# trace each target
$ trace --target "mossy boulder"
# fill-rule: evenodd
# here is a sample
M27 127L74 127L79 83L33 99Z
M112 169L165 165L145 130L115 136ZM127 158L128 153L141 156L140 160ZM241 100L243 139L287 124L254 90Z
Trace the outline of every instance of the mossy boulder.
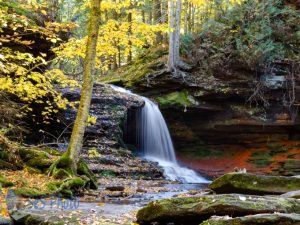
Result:
M271 194L281 194L292 191L299 190L300 188L300 178L292 177L276 176L272 176L258 175L247 173L229 173L220 177L212 182L208 187L219 194L231 193L254 194L258 195Z
M207 220L200 224L201 225L287 225L300 224L300 215L298 214L294 214L274 213L272 214L265 214L251 215L243 217L232 218L227 216L225 217L213 217L208 220Z
M31 212L23 210L19 210L11 213L11 217L16 224L33 225L62 225L66 224L65 222L65 218L60 218L59 216L53 215L48 212L38 213ZM75 219L77 218L66 218L71 222L75 225L80 223Z
M300 200L276 197L265 197L250 195L226 194L228 195L209 195L197 197L174 198L161 200L152 202L142 209L137 212L137 221L142 224L149 224L153 222L171 223L180 224L182 223L187 224L198 224L214 215L221 216L230 215L235 217L248 215L252 214L269 213L279 212L284 213L300 213Z

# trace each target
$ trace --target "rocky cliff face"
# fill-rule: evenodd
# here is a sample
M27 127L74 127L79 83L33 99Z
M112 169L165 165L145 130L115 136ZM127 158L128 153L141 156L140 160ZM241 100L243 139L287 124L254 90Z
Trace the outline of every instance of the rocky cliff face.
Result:
M208 74L196 65L192 66L184 65L175 75L168 72L165 67L166 61L165 51L161 50L160 54L143 61L142 66L138 59L136 64L119 71L115 76L106 79L106 81L129 87L135 91L156 100L160 106L169 126L177 152L179 158L193 168L211 175L218 175L236 167L245 167L255 172L282 173L288 175L300 173L300 162L299 143L300 137L300 121L297 107L300 95L300 80L298 76L292 77L288 76L289 62L278 62L274 70L267 71L250 71L233 64L227 68L220 68ZM139 75L136 80L131 73L135 71L144 72L143 76Z
M135 156L133 151L130 151L123 140L123 128L129 111L134 111L143 106L144 102L141 98L135 96L122 93L115 91L108 85L96 83L94 87L90 111L90 115L96 118L96 123L86 128L83 147L81 155L87 162L91 170L99 177L118 177L139 179L158 178L162 178L162 173L158 167L154 164L146 161ZM38 140L43 140L44 143L53 143L55 147L59 147L62 152L66 150L74 121L76 116L76 110L69 107L66 111L62 111L58 117L60 122L55 124L53 123L46 127L42 127L45 136L41 138L41 134L32 135ZM80 100L80 90L61 89L61 93L71 102L75 102Z

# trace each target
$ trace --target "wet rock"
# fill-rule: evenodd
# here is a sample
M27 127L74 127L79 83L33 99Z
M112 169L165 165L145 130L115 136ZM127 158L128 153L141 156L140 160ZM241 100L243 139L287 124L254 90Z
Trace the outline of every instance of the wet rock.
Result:
M281 194L292 191L300 189L300 179L294 177L272 176L257 175L248 173L228 173L217 179L212 182L208 187L217 193L234 193L255 194L259 195L268 194Z
M13 225L13 223L12 219L0 216L0 224L3 225Z
M138 188L137 187L136 192L141 193L147 193L145 192L147 191L142 188Z
M297 191L293 191L282 194L281 197L291 198L300 199L300 190L295 190Z
M111 186L104 188L109 191L124 191L125 189L125 187L123 186Z
M63 225L65 224L65 220L64 219L54 215L47 215L47 213L41 214L43 213L36 213L23 210L18 210L20 211L16 211L12 212L11 217L16 224L32 225L36 225L40 224L45 225ZM77 222L74 218L74 225L79 224L79 222Z
M293 225L300 224L300 215L298 214L289 214L279 213L275 213L273 214L265 214L251 215L243 217L232 218L228 216L222 217L213 217L208 220L207 220L200 224L201 225L267 225Z
M97 83L94 86L93 93L90 110L90 115L96 117L97 119L95 124L86 128L85 135L85 141L84 146L87 147L114 147L112 148L124 147L122 126L128 110L135 109L143 106L144 102L142 99L136 96L123 93L115 91L108 85ZM63 89L62 91L64 96L70 101L78 101L80 98L80 90L75 90ZM71 124L75 119L76 114L76 110L68 109L65 113L63 120L64 124ZM66 135L71 131L71 127L68 129Z
M230 194L225 195L209 195L197 197L175 198L156 201L150 203L145 207L137 212L137 221L142 224L149 224L152 222L172 222L176 224L184 223L185 224L198 224L214 215L221 216L230 215L235 217L248 215L252 214L269 213L279 212L284 213L300 213L300 200L275 197L266 197L246 195Z
M111 198L115 198L124 197L125 193L121 191L114 191L110 193L107 195L107 196Z

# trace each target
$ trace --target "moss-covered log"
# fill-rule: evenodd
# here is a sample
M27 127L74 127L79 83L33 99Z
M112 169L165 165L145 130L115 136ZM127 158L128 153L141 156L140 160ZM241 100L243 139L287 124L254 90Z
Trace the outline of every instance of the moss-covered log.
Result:
M217 179L208 186L217 193L223 194L228 193L235 193L254 194L258 195L265 194L281 194L292 191L299 190L300 188L300 178L293 177L273 176L258 175L247 173L228 173Z
M276 197L266 197L246 195L228 194L226 195L210 195L198 197L180 198L176 198L161 200L149 203L146 207L140 210L137 215L138 222L142 224L149 224L152 222L159 222L181 224L198 224L214 215L221 216L230 215L235 217L253 214L281 212L282 213L300 213L300 201L295 199L291 199Z
M227 216L225 217L214 217L200 224L201 225L267 225L291 225L300 224L300 215L298 214L291 214L276 213L272 214L263 214L253 215L242 217L232 218Z

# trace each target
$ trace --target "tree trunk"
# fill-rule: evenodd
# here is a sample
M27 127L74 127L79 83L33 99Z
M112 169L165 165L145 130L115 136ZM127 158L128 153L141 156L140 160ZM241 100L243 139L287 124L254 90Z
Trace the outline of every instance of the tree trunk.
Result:
M174 53L174 44L175 24L175 13L174 4L174 0L170 0L170 26L169 43L169 48L168 65L168 70L172 72L175 68Z
M162 15L161 8L161 1L159 0L154 0L153 3L154 4L153 8L154 24L161 24ZM156 35L156 42L157 44L162 42L162 34L161 32L157 32Z
M168 22L168 0L162 0L161 2L162 6L162 10L161 23L163 24L167 24ZM166 32L164 35L163 33L163 43L168 43L168 37Z
M82 147L84 134L89 113L90 105L92 96L93 84L93 78L95 70L95 65L96 49L98 37L99 29L100 5L101 0L91 0L91 11L89 24L88 31L88 37L86 50L86 54L84 64L84 74L83 87L82 87L80 103L77 114L70 141L67 151L64 156L69 158L71 162L71 167L74 172L77 168L77 163L79 158L79 154Z
M181 14L181 0L177 0L176 9L176 23L175 27L174 44L174 57L175 67L179 64L180 58L180 32Z
M189 2L186 0L185 0L184 5L184 34L187 34L188 32L188 15L189 9L188 11Z
M132 43L130 39L132 34L132 14L130 11L128 14L128 23L130 24L128 32L129 36L129 44L128 42L129 52L127 58L127 64L131 63L132 59ZM132 4L131 2L130 5ZM131 9L131 6L130 7Z

